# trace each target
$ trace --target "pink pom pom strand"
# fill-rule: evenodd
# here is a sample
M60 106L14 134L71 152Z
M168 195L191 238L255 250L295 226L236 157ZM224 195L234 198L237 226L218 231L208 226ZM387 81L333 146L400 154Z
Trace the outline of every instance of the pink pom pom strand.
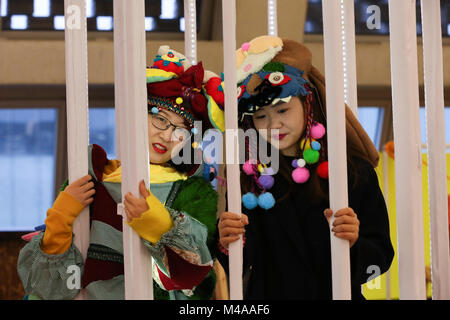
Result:
M319 123L317 123L313 125L311 129L311 138L317 140L322 138L325 134L325 127L321 124Z

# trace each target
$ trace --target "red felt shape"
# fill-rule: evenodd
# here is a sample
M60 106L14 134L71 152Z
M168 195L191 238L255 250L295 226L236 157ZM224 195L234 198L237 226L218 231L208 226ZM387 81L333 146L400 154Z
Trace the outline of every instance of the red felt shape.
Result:
M156 68L164 70L168 72L172 72L178 75L182 73L184 71L184 67L182 65L180 66L173 62L169 62L169 64L168 65L164 65L165 60L161 59L154 62L153 66L158 67Z
M219 86L220 87L222 83L222 79L218 77L211 77L205 85L205 87L207 94L211 96L214 100L221 108L223 111L224 101L224 92L219 90Z
M92 149L91 154L91 158L93 170L98 181L102 181L103 174L104 168L107 162L108 162L107 155L104 149L100 146L94 143Z
M84 272L82 278L82 287L84 288L92 282L100 280L109 280L117 276L124 274L124 267L122 263L107 261L98 260L89 258L87 258L85 262L84 268Z
M213 266L201 266L193 264L187 261L181 257L174 251L169 247L167 246L165 247L168 260L168 264L170 272L170 278L158 269L159 276L162 283L166 290L178 290L191 289L195 286L199 285L204 279L209 272Z

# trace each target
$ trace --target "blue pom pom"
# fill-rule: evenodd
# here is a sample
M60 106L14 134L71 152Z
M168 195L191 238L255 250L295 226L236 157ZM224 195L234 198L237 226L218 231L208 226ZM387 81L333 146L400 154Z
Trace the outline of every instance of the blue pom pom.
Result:
M255 209L258 204L258 199L255 194L249 192L242 196L242 202L245 208L249 210Z
M318 151L321 149L321 144L319 142L315 141L314 140L311 144L312 149Z
M194 128L191 129L192 134L196 135L198 133L198 129L194 127Z
M157 107L152 107L151 111L153 114L157 114L159 111Z
M265 192L258 197L258 205L262 208L266 210L268 210L272 208L275 204L275 200L273 196L270 192Z

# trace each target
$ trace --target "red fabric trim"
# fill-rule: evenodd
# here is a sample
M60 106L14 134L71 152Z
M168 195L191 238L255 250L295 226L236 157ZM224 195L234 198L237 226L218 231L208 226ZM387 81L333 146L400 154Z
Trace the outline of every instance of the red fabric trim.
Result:
M84 273L82 279L82 287L84 288L92 282L100 280L109 280L117 276L124 274L124 268L123 264L116 262L105 261L87 258L85 262L84 269Z
M123 217L117 214L117 204L108 192L105 186L101 183L96 183L95 186L96 193L95 194L95 201L92 202L91 207L91 219L100 221L112 226L118 231L122 231L123 225Z
M171 277L169 278L162 272L158 268L158 272L160 277L161 282L167 290L178 290L191 289L195 286L199 285L204 279L209 272L213 266L201 266L191 263L187 261L181 257L174 251L169 247L165 246L168 262Z
M158 265L157 267L156 265L160 280L162 284L166 290L181 290L186 289L179 286L162 272L159 268ZM190 289L192 288L187 288Z
M91 155L92 168L98 181L102 181L104 168L107 162L108 162L107 155L104 149L100 146L96 144L93 144Z

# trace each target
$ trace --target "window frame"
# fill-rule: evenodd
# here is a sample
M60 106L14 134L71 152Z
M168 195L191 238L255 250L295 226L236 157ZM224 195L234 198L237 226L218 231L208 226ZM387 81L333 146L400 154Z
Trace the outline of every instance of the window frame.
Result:
M66 101L66 85L0 85L0 95L2 98L0 101L0 109L48 108L51 107L57 109L57 136L55 156L54 195L55 200L60 188L68 176L67 159L67 124ZM89 108L114 108L114 85L89 85L88 89L89 99Z
M381 38L384 42L386 38L388 42L389 40L389 33L387 34L355 34L356 40L356 41L360 41L357 39L360 38L364 40L365 37L369 37ZM308 33L304 32L304 39L307 40L315 41L317 38L317 41L322 41L323 44L323 34L321 33ZM450 43L450 34L445 34L445 30L442 36L444 43ZM306 0L306 11L305 15L307 16L308 12L309 0ZM421 14L421 12L416 10L416 17L417 16ZM422 37L422 32L421 35L417 34L417 37L421 39ZM416 9L419 7L420 9L420 5L416 4ZM305 25L308 20L309 19L305 18ZM442 13L441 15L441 26L442 24ZM355 12L357 10L356 6L355 8ZM448 24L450 22L447 22L447 26ZM441 8L442 10L442 6L441 4Z
M0 38L15 40L64 40L64 30L39 31L27 30L19 30L9 31L2 30L3 19L0 15ZM212 28L214 21L212 17L217 7L214 1L204 0L200 9L199 17L201 22L197 34L197 40L211 40L212 34ZM184 40L184 32L150 32L146 31L146 40L165 40L169 41ZM99 39L112 41L114 37L113 31L88 31L87 34L88 40L94 40Z

